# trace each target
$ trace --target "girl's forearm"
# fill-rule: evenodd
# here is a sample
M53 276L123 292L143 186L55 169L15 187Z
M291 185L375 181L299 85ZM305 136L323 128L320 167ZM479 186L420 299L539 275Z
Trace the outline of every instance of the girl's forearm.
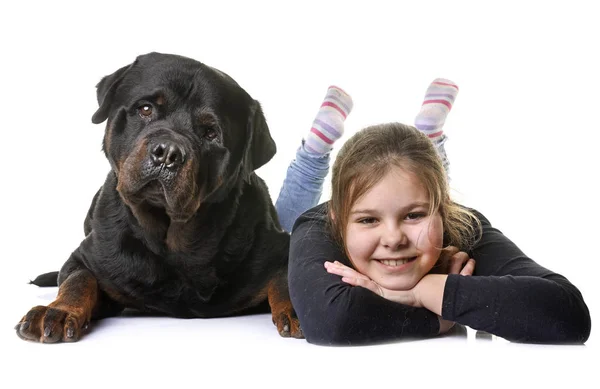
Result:
M440 316L441 316L445 284L448 276L443 274L428 274L417 284L415 292L416 292L416 297L421 306Z

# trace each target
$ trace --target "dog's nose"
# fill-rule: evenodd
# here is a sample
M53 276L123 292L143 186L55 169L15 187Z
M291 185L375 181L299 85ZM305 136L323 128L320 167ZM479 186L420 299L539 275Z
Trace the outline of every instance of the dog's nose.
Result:
M176 168L181 165L182 165L185 159L185 154L182 148L178 145L174 143L170 142L161 142L151 146L150 151L152 161L156 167L164 164L167 168L172 169Z

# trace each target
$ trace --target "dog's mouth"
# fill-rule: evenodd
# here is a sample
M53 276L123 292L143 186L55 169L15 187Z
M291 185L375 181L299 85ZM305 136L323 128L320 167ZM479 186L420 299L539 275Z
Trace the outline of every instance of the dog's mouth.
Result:
M118 190L125 203L132 207L147 209L157 208L163 209L172 221L181 222L185 222L191 218L196 212L200 206L201 194L193 183L185 182L184 185L178 185L177 181L189 181L184 177L171 181L167 181L157 178L134 182L123 180L119 180ZM183 187L187 189L181 189Z
M171 221L187 221L196 214L202 202L218 201L227 192L223 190L228 182L225 177L229 156L226 148L214 148L203 154L181 139L176 138L151 138L147 137L140 141L127 157L113 165L118 180L117 189L124 202L136 212L157 212L162 209L169 217Z
M188 193L182 193L176 190L168 189L168 185L160 179L153 179L141 188L135 195L137 203L146 203L153 207L165 210L171 220L175 222L185 222L191 218L196 212L200 204L201 194L194 195L195 190Z
M164 187L158 179L155 179L150 181L145 185L136 193L139 198L138 201L146 201L151 205L155 207L165 207L167 203L166 202L167 195Z

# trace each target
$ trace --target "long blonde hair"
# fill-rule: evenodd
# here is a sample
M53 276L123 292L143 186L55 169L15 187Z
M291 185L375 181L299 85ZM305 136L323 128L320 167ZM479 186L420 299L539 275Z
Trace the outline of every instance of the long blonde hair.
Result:
M352 206L394 167L399 167L415 175L428 191L430 208L429 214L439 211L442 219L445 237L444 244L458 247L462 251L468 251L481 236L481 226L479 220L469 211L451 200L447 178L441 160L432 143L425 135L413 127L398 123L387 123L368 127L353 135L340 149L332 169L332 196L328 210L330 226L335 238L344 246L346 228Z

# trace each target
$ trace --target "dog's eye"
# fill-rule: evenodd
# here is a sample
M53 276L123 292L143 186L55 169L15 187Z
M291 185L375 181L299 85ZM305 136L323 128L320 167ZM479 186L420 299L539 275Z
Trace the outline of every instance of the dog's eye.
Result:
M153 111L152 105L146 104L138 108L138 113L139 111L140 116L144 117L148 117L152 115Z
M217 137L217 133L214 129L210 128L208 128L204 133L204 137L208 139L208 140L212 140L216 138Z

